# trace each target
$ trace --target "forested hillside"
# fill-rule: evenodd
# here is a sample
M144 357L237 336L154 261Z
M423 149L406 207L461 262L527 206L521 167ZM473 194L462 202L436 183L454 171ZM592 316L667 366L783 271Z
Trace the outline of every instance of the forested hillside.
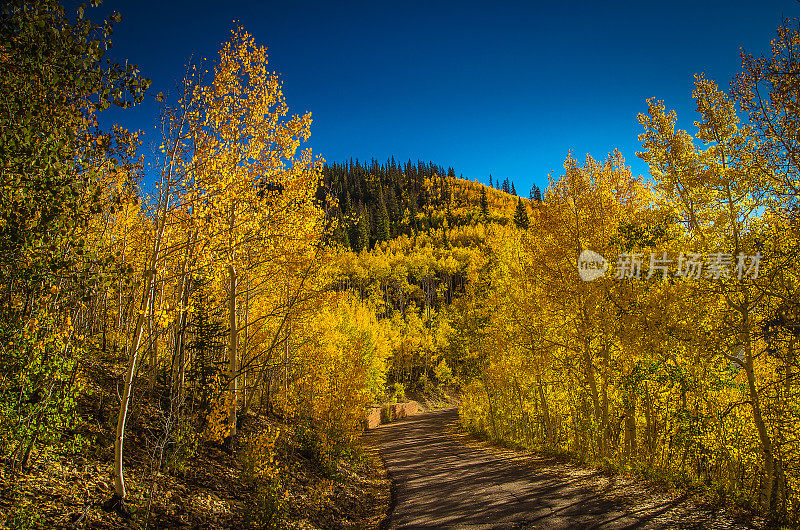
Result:
M331 267L334 290L353 292L373 309L377 317L386 321L392 337L388 363L388 388L404 393L406 389L430 393L440 384L452 384L452 365L444 358L451 332L452 304L464 294L470 279L481 272L487 247L487 235L495 227L527 227L538 202L519 198L476 182L455 178L452 168L442 177L443 168L432 163L406 163L404 172L391 160L383 166L373 162L369 171L358 163L343 165L333 164L323 169L323 188L318 196L327 197L324 206L332 220L331 241L340 251Z
M491 205L481 206L483 220L498 223L508 223L509 217L502 214L507 213L508 195L516 195L516 190L510 190L508 178L504 183L503 194L493 193L491 185L488 191L479 191L482 187L470 187L468 182L456 177L452 167L446 169L431 162L423 162L399 164L392 158L382 165L373 159L368 165L356 162L327 164L323 170L323 184L317 196L324 201L330 215L338 221L334 237L344 248L358 252L403 234L408 235L437 228L469 225L480 221L472 207L481 205L479 196L486 193ZM541 202L541 192L535 185L531 191L531 201L536 193ZM490 211L501 215L489 217Z
M416 396L434 401L459 397L462 428L493 440L692 488L724 504L755 510L777 524L796 525L800 516L800 367L797 354L800 325L798 188L800 183L799 93L794 67L800 48L797 25L781 27L765 59L743 54L741 73L727 91L699 74L694 87L696 131L677 129L677 115L653 98L640 116L642 153L651 175L635 176L619 152L578 160L570 154L543 192L535 186L521 198L513 182L482 184L433 163L327 162L303 146L313 132L311 114L292 115L264 47L240 26L209 62L190 64L176 94L153 94L137 67L104 61L115 18L100 26L66 15L57 1L16 1L4 9L0 23L0 370L0 524L16 528L86 524L278 526L300 521L329 526L335 486L365 462L361 441L366 406ZM148 97L161 103L157 154L145 160L140 132L98 128L97 115L113 105L126 108ZM215 500L173 500L169 492L205 475L234 489L238 509ZM313 490L305 474L311 468L326 485ZM597 274L585 281L579 273L587 259ZM220 472L208 454L229 466Z

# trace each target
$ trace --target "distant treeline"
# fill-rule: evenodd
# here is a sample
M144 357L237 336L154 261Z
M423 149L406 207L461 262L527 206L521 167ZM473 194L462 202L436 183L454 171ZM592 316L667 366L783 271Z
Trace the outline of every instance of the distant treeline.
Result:
M323 170L323 183L319 194L329 211L329 215L337 220L337 228L334 232L334 238L346 247L358 252L404 233L410 235L415 231L432 229L425 215L418 215L431 210L449 210L453 192L451 179L460 178L452 167L446 167L430 162L417 161L397 162L393 156L383 164L374 159L367 163L352 159L348 162L327 164ZM516 196L516 186L506 178L502 183L489 175L490 187ZM531 190L530 198L541 200L541 193L535 185ZM450 226L462 224L449 215Z

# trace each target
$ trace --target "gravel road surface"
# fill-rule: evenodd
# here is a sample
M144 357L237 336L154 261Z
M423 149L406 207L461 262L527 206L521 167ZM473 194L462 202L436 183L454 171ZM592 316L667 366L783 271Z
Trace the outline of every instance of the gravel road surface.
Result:
M470 438L456 433L457 409L451 408L420 415L379 427L370 434L380 447L392 485L392 505L390 513L382 528L512 528L579 529L753 528L757 527L724 511L698 505L685 494L656 492L643 486L643 481L630 478L606 476L599 472L541 457L500 450L470 442Z

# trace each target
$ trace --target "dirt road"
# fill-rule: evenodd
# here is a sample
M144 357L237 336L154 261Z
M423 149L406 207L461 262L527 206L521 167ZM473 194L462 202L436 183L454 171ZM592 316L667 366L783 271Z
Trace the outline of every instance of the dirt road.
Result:
M605 476L597 472L535 456L520 457L518 453L466 445L451 433L457 418L457 409L445 409L379 427L372 434L380 447L392 482L392 508L385 528L516 528L577 529L754 528L745 522L736 522L730 514L696 505L684 495L656 494L646 490L640 481Z

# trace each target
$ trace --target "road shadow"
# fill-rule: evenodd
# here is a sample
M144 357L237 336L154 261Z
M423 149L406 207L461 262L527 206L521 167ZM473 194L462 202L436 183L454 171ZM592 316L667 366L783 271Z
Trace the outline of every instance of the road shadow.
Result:
M390 515L383 528L470 528L631 529L704 528L688 521L677 522L673 512L685 503L687 495L643 499L621 494L612 483L600 489L592 478L598 475L594 472L576 474L565 473L557 466L542 465L538 467L479 448L466 447L445 432L445 426L457 420L457 409L451 408L420 415L379 427L367 435L379 446L392 482L392 505ZM719 528L748 528L744 526L722 526Z

